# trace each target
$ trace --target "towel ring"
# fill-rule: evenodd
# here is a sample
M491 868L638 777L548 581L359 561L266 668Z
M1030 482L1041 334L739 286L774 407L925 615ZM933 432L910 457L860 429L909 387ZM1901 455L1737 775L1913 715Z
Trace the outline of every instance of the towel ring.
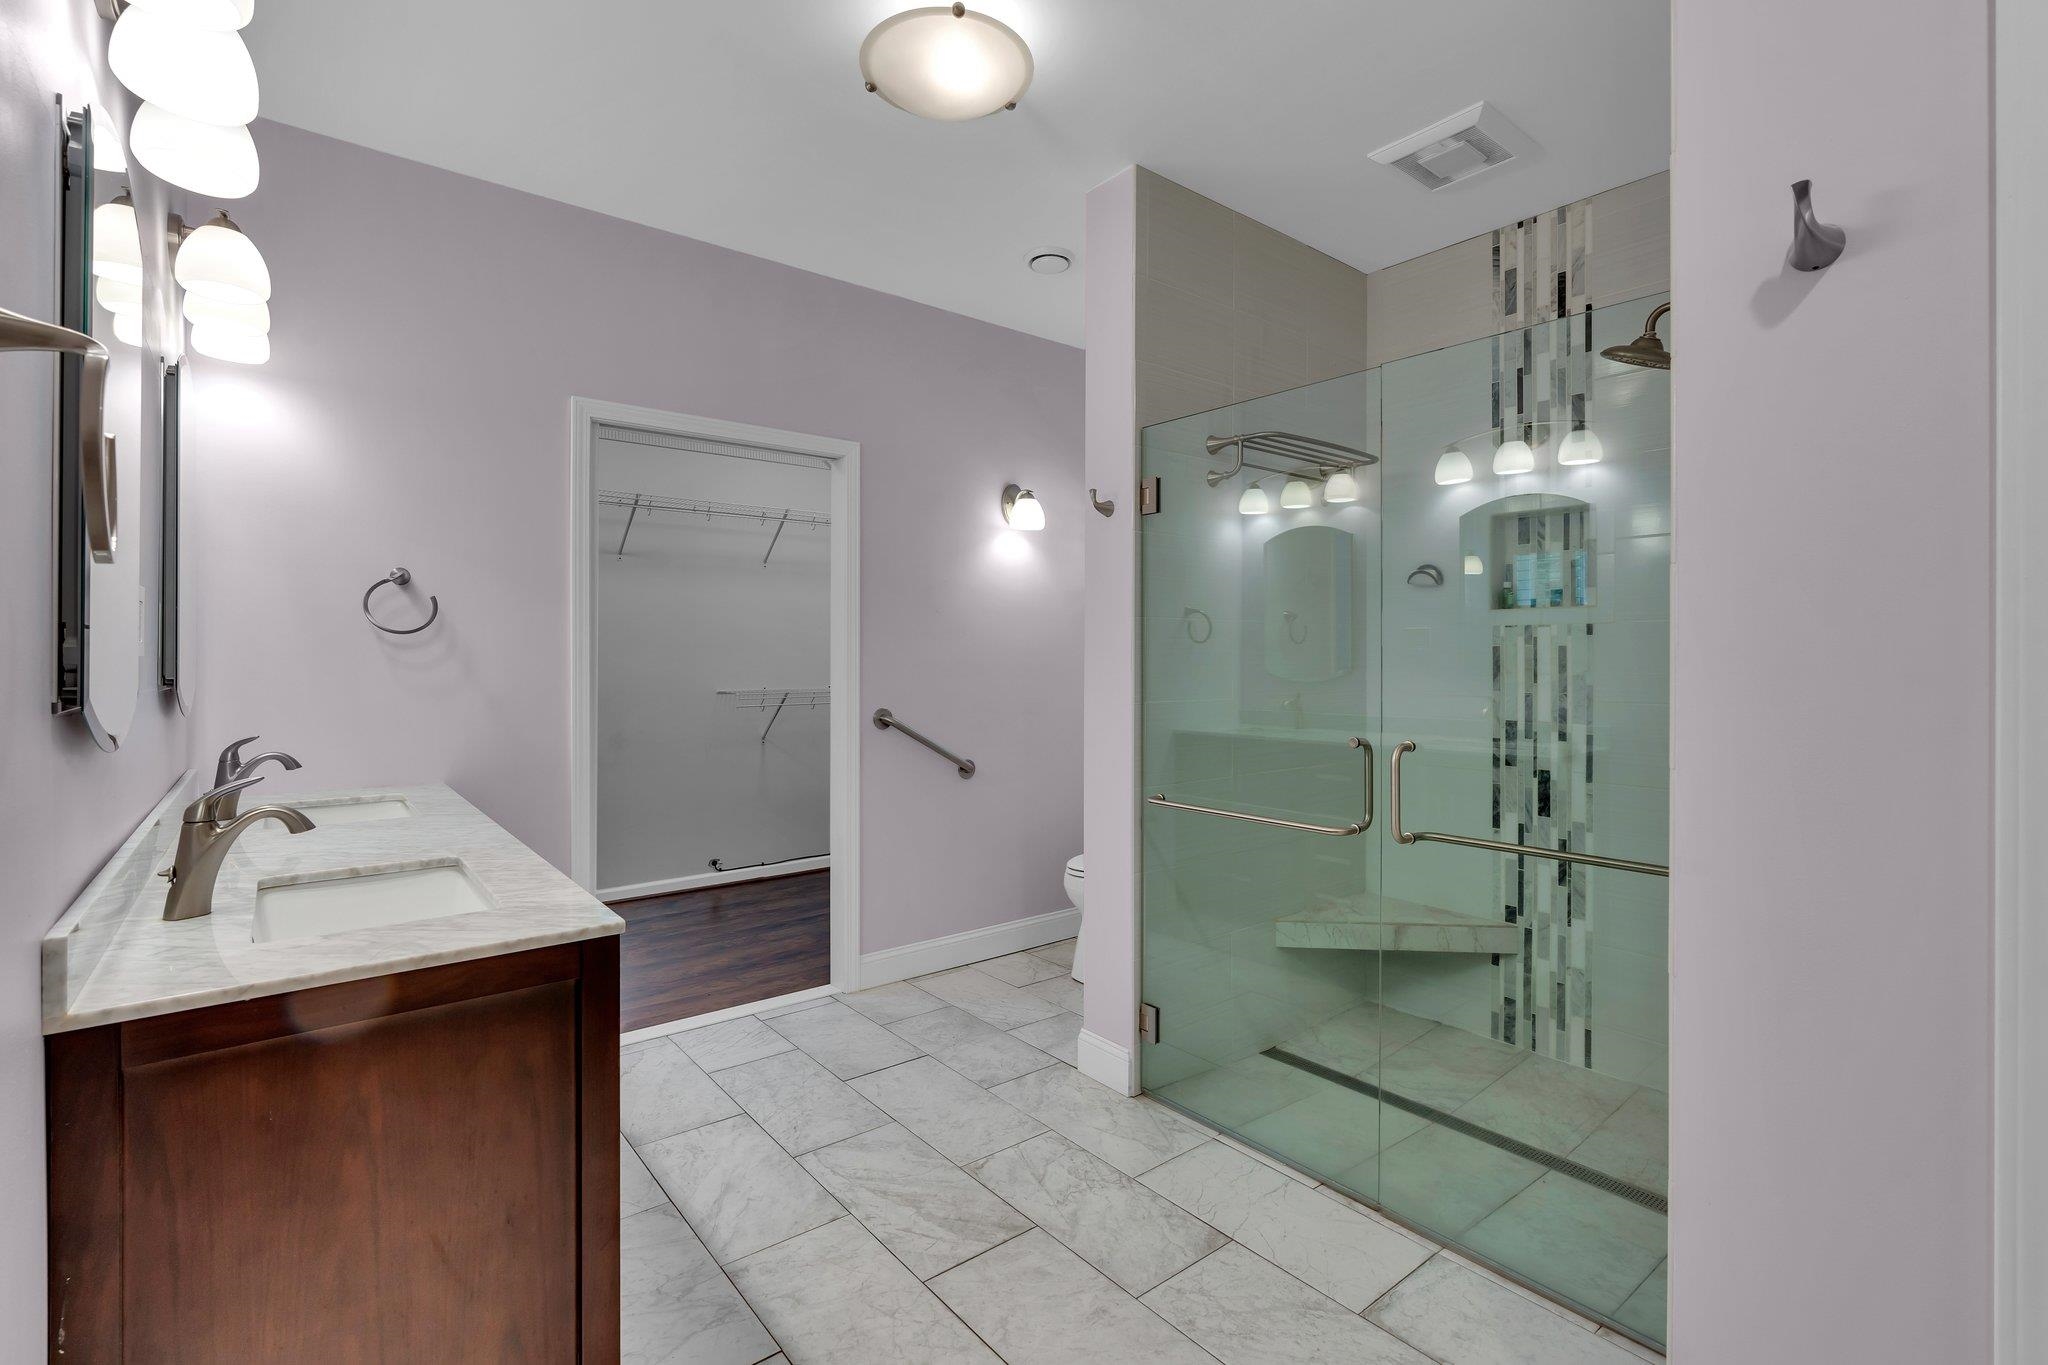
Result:
M1213 633L1213 622L1207 613L1191 606L1184 608L1182 621L1187 634L1191 641L1198 644L1205 643L1210 639ZM1202 625L1202 634L1196 634L1195 618L1200 618Z
M387 585L403 587L411 583L410 571L401 567L395 569L387 576L374 582L366 591L363 597L362 610L365 617L373 626L383 632L398 635L410 635L424 630L438 618L438 597L430 595L430 614L426 620L411 628L394 628L377 621L370 611L370 599L377 589Z

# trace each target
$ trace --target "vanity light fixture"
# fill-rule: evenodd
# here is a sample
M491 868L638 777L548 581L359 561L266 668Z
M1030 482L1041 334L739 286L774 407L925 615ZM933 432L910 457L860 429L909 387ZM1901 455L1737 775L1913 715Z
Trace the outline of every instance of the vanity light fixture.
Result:
M1517 438L1504 441L1495 451L1492 463L1492 472L1497 475L1514 475L1532 472L1535 466L1533 450L1526 439Z
M1306 481L1299 479L1289 479L1283 487L1279 503L1283 509L1300 510L1312 507L1315 500L1314 491Z
M242 331L215 323L193 323L190 341L193 350L215 359L241 364L258 365L266 363L270 356L269 337L264 333Z
M1044 510L1032 491L1011 483L1003 490L1002 511L1005 522L1013 529L1025 531L1042 530L1045 525ZM198 331L195 326L195 345Z
M264 303L271 297L271 282L266 262L255 245L223 210L216 218L187 234L177 249L173 269L175 281L189 293L229 303Z
M104 310L117 317L126 314L140 314L142 307L142 291L138 283L120 279L101 278L95 281L94 290L95 299Z
M145 343L141 317L139 311L117 313L113 314L112 332L116 340L131 347L140 348Z
M1594 432L1582 425L1566 434L1559 445L1557 460L1560 465L1588 465L1598 463L1604 458L1603 444Z
M1323 488L1323 500L1326 504L1335 505L1351 504L1358 501L1360 494L1356 479L1349 470L1338 470L1325 481Z
M1434 480L1437 485L1448 486L1470 482L1475 475L1469 457L1457 445L1450 445L1440 457L1435 467Z
M135 212L129 192L124 190L112 200L95 208L92 217L92 272L97 278L133 284L139 289L143 279L140 239Z
M260 174L258 156L247 127L218 125L190 118L153 103L144 102L130 127L129 149L139 163L164 180L212 199L240 199L256 189Z
M202 26L179 16L177 6L146 5L128 7L116 22L108 43L107 60L114 75L140 98L170 113L205 124L240 127L256 118L259 102L258 75L239 31Z
M91 112L92 164L94 172L117 176L125 176L129 169L116 115L102 106L94 105Z
M227 31L238 30L246 26L253 16L254 0L129 0L128 8L142 9L195 27Z
M270 330L270 315L267 302L238 302L197 294L187 293L183 307L184 317L196 327L203 326L216 331L230 331L267 335Z
M967 121L1015 106L1033 79L1033 58L1023 39L1006 24L957 4L907 10L886 19L869 32L860 49L859 63L866 89L907 113L940 121Z
M1268 495L1261 485L1255 481L1248 485L1241 494L1238 506L1239 513L1246 516L1264 515L1270 511L1270 501Z

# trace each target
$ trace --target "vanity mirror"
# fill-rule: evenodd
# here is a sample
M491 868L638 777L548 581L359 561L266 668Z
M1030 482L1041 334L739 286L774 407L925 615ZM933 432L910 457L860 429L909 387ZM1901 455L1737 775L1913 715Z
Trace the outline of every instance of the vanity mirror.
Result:
M62 205L59 319L62 326L102 343L105 359L67 353L61 357L54 512L56 627L53 712L78 715L100 748L116 750L134 718L141 688L144 623L143 565L148 541L140 520L145 456L157 452L158 362L145 334L149 302L158 296L163 249L145 250L133 199L120 174L107 171L122 164L117 142L95 158L92 112L83 110L63 116Z
M1310 525L1292 528L1265 541L1263 620L1266 670L1273 678L1296 682L1323 682L1342 676L1352 669L1352 533L1328 526Z
M173 363L162 368L160 416L161 452L160 582L158 600L158 686L173 693L180 711L190 713L191 685L189 674L182 668L181 593L182 580L180 523L181 511L181 365Z

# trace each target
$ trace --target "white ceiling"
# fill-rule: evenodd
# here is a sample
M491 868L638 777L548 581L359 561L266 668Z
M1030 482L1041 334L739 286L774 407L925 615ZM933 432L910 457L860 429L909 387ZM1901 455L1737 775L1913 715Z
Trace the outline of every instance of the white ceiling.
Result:
M863 92L855 57L866 30L910 0L379 0L264 0L249 30L268 118L1073 344L1081 342L1081 270L1046 278L1027 271L1024 257L1046 247L1080 251L1084 193L1128 164L1142 164L1356 266L1370 270L1666 167L1668 156L1668 3L1651 0L987 0L980 7L1013 26L1033 48L1037 78L1017 110L967 124L932 124ZM1372 149L1484 98L1541 144L1539 157L1434 194L1366 158Z

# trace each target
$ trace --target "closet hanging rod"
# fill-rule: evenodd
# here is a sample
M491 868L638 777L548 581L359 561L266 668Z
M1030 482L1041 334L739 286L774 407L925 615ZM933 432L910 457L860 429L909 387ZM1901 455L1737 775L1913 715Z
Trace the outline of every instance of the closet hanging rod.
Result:
M829 528L831 520L827 514L785 507L773 507L608 489L599 489L599 505L628 508L628 517L614 556L622 558L626 544L639 514L643 512L674 512L710 518L724 518L757 522L763 526L774 525L774 532L761 562L764 567L778 543L783 530L793 524L809 529Z

